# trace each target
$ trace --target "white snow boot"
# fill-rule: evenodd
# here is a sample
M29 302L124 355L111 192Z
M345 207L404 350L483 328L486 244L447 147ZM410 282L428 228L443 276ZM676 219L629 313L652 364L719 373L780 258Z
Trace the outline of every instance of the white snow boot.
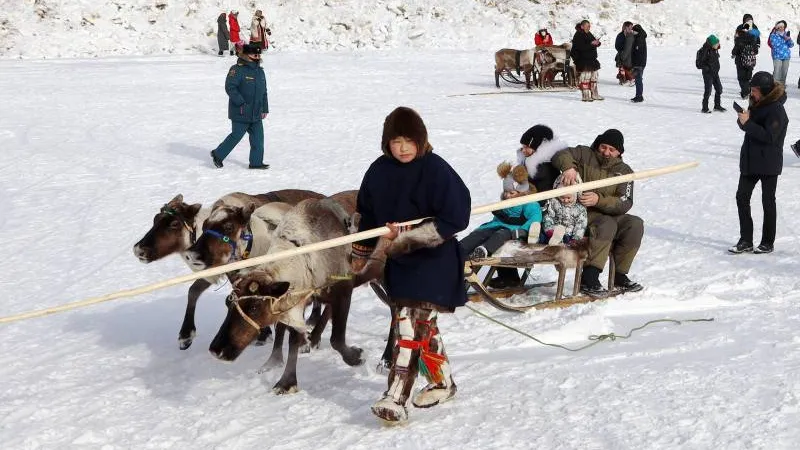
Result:
M548 245L561 245L566 231L566 228L562 225L555 225L552 230L552 234L548 242Z
M379 418L388 423L399 424L408 420L408 413L405 405L396 403L392 397L386 394L371 407L372 412Z
M429 384L416 393L412 401L413 406L420 408L428 408L437 405L453 398L457 391L457 387L450 377L448 383L437 385Z

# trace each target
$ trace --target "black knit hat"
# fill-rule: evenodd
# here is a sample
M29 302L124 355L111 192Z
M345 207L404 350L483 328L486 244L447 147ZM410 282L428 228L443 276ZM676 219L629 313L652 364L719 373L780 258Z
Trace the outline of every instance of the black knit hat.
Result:
M245 44L242 48L242 53L245 54L261 54L261 48L258 44L248 43L249 44Z
M757 87L761 91L762 95L768 95L772 90L775 84L773 76L769 72L763 71L759 71L754 74L749 84L753 87Z
M391 156L391 152L389 144L391 140L402 136L414 141L417 145L418 157L433 150L428 141L428 136L426 127L422 119L417 112L410 108L401 106L392 111L385 119L383 129L381 143L381 147L383 151L387 156Z
M750 14L744 14L743 16L742 23L744 23L748 21L749 20L753 21L754 20L752 15Z
M604 144L609 145L615 148L620 154L624 153L624 138L622 134L619 130L615 129L608 129L603 133L597 136L597 137L591 147L596 150L598 149L600 144Z
M536 150L541 145L544 140L552 140L554 136L552 129L545 125L537 124L527 130L520 138L520 144L528 146Z

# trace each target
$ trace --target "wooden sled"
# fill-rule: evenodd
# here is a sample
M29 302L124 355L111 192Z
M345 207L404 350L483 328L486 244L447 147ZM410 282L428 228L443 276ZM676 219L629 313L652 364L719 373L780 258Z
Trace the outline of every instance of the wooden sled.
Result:
M602 296L592 296L580 294L580 282L583 266L588 254L585 245L580 248L572 248L562 245L523 245L512 251L510 255L484 258L467 261L465 268L465 279L475 292L468 295L470 301L479 301L484 300L501 310L519 312L535 309L563 308L571 305L596 301L622 294L621 290L615 289L613 284L615 269L613 258L609 255L608 293ZM520 286L503 289L491 289L486 286L498 266L524 270ZM558 279L554 282L525 285L525 281L532 268L536 265L554 265L558 273ZM515 295L524 294L534 289L556 285L555 298L551 300L526 302L510 301ZM574 269L574 280L572 296L564 297L563 292L567 269ZM482 282L477 274L480 268L486 266L491 267Z

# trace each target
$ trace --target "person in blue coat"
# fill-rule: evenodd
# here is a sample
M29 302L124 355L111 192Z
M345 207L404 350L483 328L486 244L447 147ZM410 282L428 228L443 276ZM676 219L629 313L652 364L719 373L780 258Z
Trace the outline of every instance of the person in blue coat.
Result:
M253 44L245 44L243 48L237 63L229 69L225 84L225 89L229 98L228 107L228 117L232 123L232 131L216 149L211 151L212 162L218 168L223 168L223 161L240 141L245 133L249 134L250 149L249 164L249 169L266 169L270 166L263 163L264 141L263 120L269 112L266 79L264 71L260 64L261 58L261 48Z
M468 255L472 259L484 258L493 254L507 241L514 239L534 243L538 241L541 228L542 212L539 202L534 202L493 211L493 219L481 225L460 241L463 253ZM508 162L499 164L497 171L503 180L503 192L500 199L503 200L533 193L528 182L528 172L522 164L512 168ZM516 283L519 284L519 276Z
M469 191L460 177L446 161L432 151L425 125L418 113L407 107L398 107L387 116L384 123L381 146L383 154L374 161L364 175L357 198L357 211L361 216L359 232L387 225L392 231L383 237L391 241L385 252L384 280L388 295L399 311L394 322L396 341L387 390L381 399L372 406L373 413L384 421L397 423L408 420L407 403L417 375L421 371L429 383L414 395L412 402L415 407L427 408L448 400L456 394L456 388L437 324L439 312L452 312L467 301L464 274L465 258L454 235L468 227L471 199ZM377 238L353 243L353 272L359 272L375 249ZM418 218L428 218L414 227L398 227L396 223Z

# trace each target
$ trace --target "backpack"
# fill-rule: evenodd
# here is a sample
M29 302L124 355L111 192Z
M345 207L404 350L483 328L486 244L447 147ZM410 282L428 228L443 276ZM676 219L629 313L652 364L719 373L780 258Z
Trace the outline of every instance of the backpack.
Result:
M705 57L704 47L702 47L697 51L696 56L696 68L702 70Z

